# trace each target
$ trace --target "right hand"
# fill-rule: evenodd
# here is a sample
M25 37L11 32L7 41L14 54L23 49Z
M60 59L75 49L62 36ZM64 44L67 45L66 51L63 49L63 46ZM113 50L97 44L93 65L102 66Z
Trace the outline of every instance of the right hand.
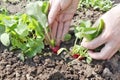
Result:
M102 16L100 19L103 19L105 23L105 27L101 35L89 42L88 42L84 39L81 44L83 47L84 45L84 47L89 49L88 53L90 56L91 57L95 59L104 59L102 60L106 59L110 59L120 48L120 3L119 5L113 8ZM100 52L94 52L94 48L95 49L100 46L102 45L104 44L106 45L102 48Z
M48 19L49 25L51 29L51 35L52 39L54 39L56 43L56 45L59 45L61 40L63 41L64 39L65 34L68 33L70 24L73 16L77 8L77 7L79 0L50 0L50 11L48 15Z

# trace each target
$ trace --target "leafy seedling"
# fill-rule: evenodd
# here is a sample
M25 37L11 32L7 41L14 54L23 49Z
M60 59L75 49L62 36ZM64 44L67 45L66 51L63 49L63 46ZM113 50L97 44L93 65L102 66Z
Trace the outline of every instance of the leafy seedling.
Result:
M80 26L78 26L75 28L75 32L76 40L74 45L71 51L71 55L75 58L79 59L83 59L85 56L87 63L89 63L93 60L92 59L87 53L88 49L84 48L83 46L79 45L76 44L79 38L80 39L86 38L86 40L91 41L92 40L101 34L104 28L104 22L101 18L99 25L95 27L91 27L91 25L90 21L81 21Z
M11 44L13 49L20 49L22 54L21 53L21 58L23 61L25 56L30 58L34 56L38 53L41 53L42 49L44 49L44 40L46 35L48 35L48 26L47 15L48 11L49 3L48 1L37 1L35 2L29 3L26 8L26 13L18 15L6 15L6 13L3 14L2 12L0 15L0 41L4 44L2 45L9 46Z
M113 3L115 3L111 0L80 0L78 7L78 9L83 8L81 7L91 8L91 7L96 10L97 9L101 10L101 11L105 12L109 10L113 7Z
M39 23L42 23L40 24L44 30L45 34L47 38L46 42L49 44L52 51L52 52L57 53L57 51L58 51L60 47L55 45L55 40L51 39L48 33L50 31L48 27L48 21L47 23L48 19L47 21L47 16L49 5L50 4L46 1L42 2L43 1L36 1L38 2L28 4L26 10L27 8L27 14L32 16L36 19L37 19Z
M71 35L70 34L66 34L64 38L64 41L69 41L71 39Z

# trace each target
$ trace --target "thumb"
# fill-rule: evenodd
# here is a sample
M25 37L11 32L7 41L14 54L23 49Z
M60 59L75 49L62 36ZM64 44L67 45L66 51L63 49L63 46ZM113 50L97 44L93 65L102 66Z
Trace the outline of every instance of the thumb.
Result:
M53 3L49 4L51 5L51 7L50 11L48 15L48 19L49 25L52 24L55 19L55 18L60 10L60 7L59 0L55 0L53 5Z
M90 49L94 49L104 44L105 44L108 39L105 35L104 31L102 34L91 41L89 41L89 42L84 39L83 40L81 44L82 46L87 48Z
M82 43L80 44L83 46L89 49L94 49L104 44L105 44L105 43L108 39L109 37L105 34L109 33L105 30L103 30L103 31L99 36L88 42L86 39L83 39ZM100 23L100 19L102 18L99 19L94 23L92 27L97 27Z

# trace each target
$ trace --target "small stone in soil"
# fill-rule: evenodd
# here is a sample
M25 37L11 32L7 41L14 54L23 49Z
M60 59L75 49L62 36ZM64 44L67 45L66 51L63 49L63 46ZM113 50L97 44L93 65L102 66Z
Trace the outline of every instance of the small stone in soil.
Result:
M113 75L111 71L107 68L106 67L103 71L103 74L102 74L104 77L109 76L109 77Z

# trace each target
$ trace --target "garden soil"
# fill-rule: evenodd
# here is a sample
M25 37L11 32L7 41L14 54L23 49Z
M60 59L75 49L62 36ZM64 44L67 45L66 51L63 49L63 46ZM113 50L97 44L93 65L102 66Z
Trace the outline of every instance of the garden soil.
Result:
M18 50L11 51L8 47L4 47L0 42L0 80L120 80L120 53L118 52L109 60L101 60L103 61L94 60L89 64L86 63L85 60L79 61L76 60L72 61L71 62L72 58L65 52L64 52L60 55L58 55L51 53L50 49L46 47L46 48L43 52L44 55L38 55L34 57L31 59L26 59L24 62L19 59L19 57L20 51ZM79 23L80 19L89 20L90 20L94 23L103 13L98 10L89 9L89 10L84 9L82 10L77 10L77 12L75 14L71 24L71 30L74 24L79 25ZM25 6L27 2L24 0L23 0L20 2L18 1L12 2L9 0L8 1L7 3L0 1L0 6L5 7L9 10L10 13L13 14L20 12L20 13L25 11ZM73 45L74 39L74 37L72 37L73 39L68 42L65 42L61 45L64 47L70 48L71 45ZM117 1L116 3L120 2L119 0L115 0ZM72 31L71 32L71 34L74 35Z

